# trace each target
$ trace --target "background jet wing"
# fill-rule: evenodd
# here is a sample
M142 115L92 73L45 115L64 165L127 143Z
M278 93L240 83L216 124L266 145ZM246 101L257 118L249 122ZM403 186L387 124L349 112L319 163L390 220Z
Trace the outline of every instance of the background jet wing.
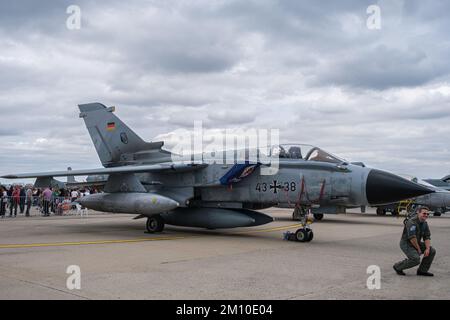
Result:
M48 172L34 173L14 174L2 176L2 178L7 179L39 178L48 177L75 176L100 175L105 175L123 173L131 173L154 172L183 172L199 170L208 166L207 164L187 164L165 163L160 163L160 164L132 166L124 166L109 168L104 168L80 170L71 170Z

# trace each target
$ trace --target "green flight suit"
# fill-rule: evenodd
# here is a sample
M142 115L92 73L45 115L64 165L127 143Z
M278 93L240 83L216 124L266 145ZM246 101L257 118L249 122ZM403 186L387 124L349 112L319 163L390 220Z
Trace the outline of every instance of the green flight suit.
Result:
M426 249L425 243L423 241L431 239L431 234L427 222L420 222L420 221L417 215L406 222L400 243L400 247L407 257L408 258L395 264L395 268L402 271L416 266L420 264L418 271L424 272L428 272L435 256L436 250L432 247L430 247L430 252L428 256L423 258L421 263L419 254L410 241L412 238L416 238L422 253L424 253Z

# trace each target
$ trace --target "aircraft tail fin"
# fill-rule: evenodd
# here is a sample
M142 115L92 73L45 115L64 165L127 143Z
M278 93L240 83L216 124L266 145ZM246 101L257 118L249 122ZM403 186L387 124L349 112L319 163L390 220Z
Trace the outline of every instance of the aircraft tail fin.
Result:
M80 118L83 118L99 157L104 167L109 167L126 164L132 162L132 156L138 152L149 150L160 151L164 142L147 143L143 140L124 123L118 117L114 115L115 107L107 107L100 103L79 104L80 114Z

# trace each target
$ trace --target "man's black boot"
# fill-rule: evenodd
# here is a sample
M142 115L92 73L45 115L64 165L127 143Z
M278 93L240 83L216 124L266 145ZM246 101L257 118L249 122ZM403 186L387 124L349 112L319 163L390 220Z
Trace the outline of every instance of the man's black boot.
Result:
M404 275L406 275L402 270L398 270L395 266L394 264L393 268L398 275L406 276Z

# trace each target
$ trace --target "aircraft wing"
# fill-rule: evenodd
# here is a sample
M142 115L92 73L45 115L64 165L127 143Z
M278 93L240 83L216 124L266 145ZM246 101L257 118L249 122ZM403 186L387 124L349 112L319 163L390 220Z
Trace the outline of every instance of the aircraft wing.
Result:
M49 172L33 173L14 174L2 176L1 178L8 179L40 178L50 177L73 176L100 175L105 175L123 173L132 173L155 172L185 172L198 170L207 167L207 164L193 164L159 163L161 164L143 165L135 165L106 168L79 170L70 170Z

